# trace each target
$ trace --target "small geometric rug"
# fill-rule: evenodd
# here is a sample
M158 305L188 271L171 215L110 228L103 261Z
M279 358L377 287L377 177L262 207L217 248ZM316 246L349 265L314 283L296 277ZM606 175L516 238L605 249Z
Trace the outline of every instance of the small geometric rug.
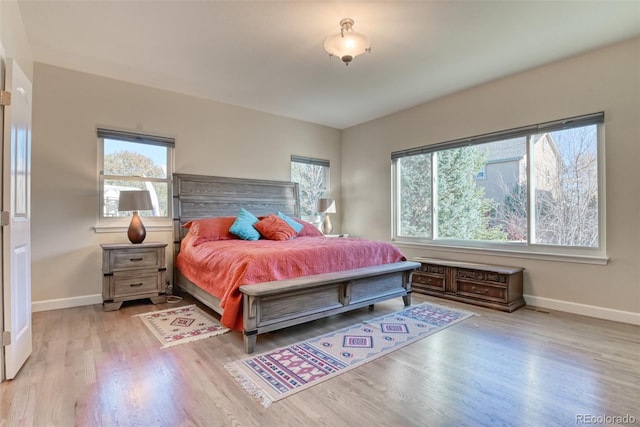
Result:
M221 325L218 320L210 316L201 310L195 305L189 305L170 309L155 311L136 315L132 317L141 317L144 323L153 333L159 341L163 344L162 348L170 347L176 345L222 334L228 332L229 329Z
M390 314L386 315L302 342L225 364L225 367L247 392L267 407L272 403L324 381L442 330L475 314L474 313L429 303L424 303Z

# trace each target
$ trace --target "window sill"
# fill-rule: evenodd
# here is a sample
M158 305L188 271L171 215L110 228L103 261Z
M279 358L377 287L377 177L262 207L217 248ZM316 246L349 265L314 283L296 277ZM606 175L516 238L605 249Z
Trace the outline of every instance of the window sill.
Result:
M126 233L128 230L128 225L95 225L93 228L96 233ZM173 226L169 224L163 225L145 225L145 230L153 232L173 231Z
M423 243L417 243L398 241L394 241L395 245L401 248L420 249L427 249L436 250L440 252L474 254L478 254L514 258L574 263L598 265L607 265L609 261L609 257L603 256L573 255L554 253L548 253L521 251L514 249L476 248L438 245Z

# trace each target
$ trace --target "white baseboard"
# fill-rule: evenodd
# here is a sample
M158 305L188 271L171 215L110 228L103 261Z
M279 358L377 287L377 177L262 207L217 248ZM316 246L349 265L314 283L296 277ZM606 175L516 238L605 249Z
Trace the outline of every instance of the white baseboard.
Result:
M95 294L93 295L89 295L76 297L56 299L32 302L32 312L36 312L68 308L97 304L102 304L102 294Z
M543 308L561 311L592 317L636 325L640 325L640 313L619 310L559 300L529 295L523 295L527 305Z
M631 324L640 325L640 313L636 313L565 301L529 295L523 295L527 305L543 308L561 311L608 320ZM32 311L35 312L97 304L102 304L102 294L95 294L78 297L38 301L32 303Z

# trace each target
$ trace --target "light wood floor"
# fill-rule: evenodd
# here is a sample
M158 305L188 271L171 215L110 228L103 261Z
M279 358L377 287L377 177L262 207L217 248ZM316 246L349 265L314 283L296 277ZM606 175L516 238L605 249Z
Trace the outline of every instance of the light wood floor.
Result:
M104 312L99 305L37 313L33 315L35 350L15 380L0 384L0 426L420 426L566 426L587 424L588 417L623 416L640 426L640 327L557 312L545 312L526 307L510 314L414 294L414 303L429 301L470 310L479 314L447 329L265 408L244 392L223 368L224 363L244 356L241 334L236 332L164 349L135 315L176 305L152 305L146 300L126 304L117 312ZM375 311L361 310L258 337L258 353L404 308L399 299L376 305ZM180 304L194 303L187 299Z

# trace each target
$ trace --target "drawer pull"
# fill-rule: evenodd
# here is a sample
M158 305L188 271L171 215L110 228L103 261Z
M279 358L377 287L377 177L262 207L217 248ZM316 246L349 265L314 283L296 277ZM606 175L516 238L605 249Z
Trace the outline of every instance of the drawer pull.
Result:
M133 287L138 287L143 285L143 283L134 283L136 284L131 284L128 286Z
M485 288L483 291L477 290L476 286L472 286L471 290L475 293L478 294L486 295L488 293L489 289L490 288Z
M130 258L129 260L133 262L138 262L143 260L143 258L141 257L137 258Z

